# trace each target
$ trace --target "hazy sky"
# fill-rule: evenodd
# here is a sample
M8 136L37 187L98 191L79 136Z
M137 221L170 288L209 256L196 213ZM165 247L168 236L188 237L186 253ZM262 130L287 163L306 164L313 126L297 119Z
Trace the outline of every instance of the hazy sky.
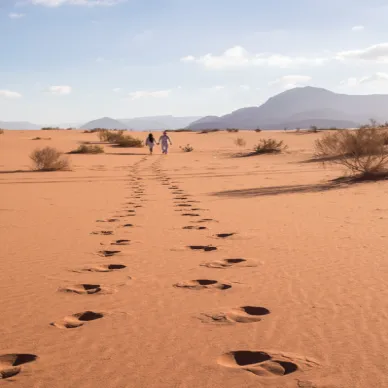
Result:
M162 114L185 115L220 115L245 106L259 105L271 96L294 86L311 85L351 94L388 93L388 1L366 0L101 0L0 0L0 120L26 120L38 123L80 122L105 116L120 118Z

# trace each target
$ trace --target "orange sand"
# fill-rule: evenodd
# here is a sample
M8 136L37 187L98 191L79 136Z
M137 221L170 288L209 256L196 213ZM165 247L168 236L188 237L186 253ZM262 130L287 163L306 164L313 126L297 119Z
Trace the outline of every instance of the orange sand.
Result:
M321 134L254 133L170 134L174 145L169 156L148 156L145 149L119 149L106 145L103 155L71 155L72 171L47 173L29 172L29 154L35 147L49 145L66 152L75 149L81 141L96 141L98 136L77 131L8 131L0 137L0 218L1 222L0 323L0 377L0 386L31 388L241 388L273 387L326 388L388 388L388 290L387 231L388 224L387 183L381 182L338 187L326 183L341 174L341 170L304 162L312 156L314 140ZM288 152L280 155L234 158L232 154L241 151L233 142L238 137L243 137L250 149L262 136L283 139L289 146ZM195 148L193 153L184 153L178 148L189 143ZM53 140L31 141L34 136L49 137ZM216 237L220 233L236 233L230 236ZM118 222L95 222L115 218ZM116 240L130 240L113 245ZM186 213L200 216L182 216Z

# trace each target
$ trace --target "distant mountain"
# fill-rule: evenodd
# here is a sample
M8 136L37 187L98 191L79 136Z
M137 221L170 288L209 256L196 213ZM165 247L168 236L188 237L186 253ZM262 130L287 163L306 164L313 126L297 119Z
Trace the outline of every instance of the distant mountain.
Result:
M353 95L337 94L324 89L312 87L305 87L288 90L273 97L261 106L243 108L221 117L211 116L195 121L187 127L194 130L235 128L246 129L254 129L259 127L263 129L304 128L314 125L325 127L354 127L367 122L370 117L382 122L388 120L388 95Z
M191 123L199 119L201 117L195 116L184 117L164 116L152 116L148 117L141 117L129 119L117 119L129 128L136 130L156 130L154 131L167 129L172 130L186 127Z
M110 129L121 129L125 130L129 128L126 125L119 121L108 117L104 117L96 120L91 121L87 123L80 127L80 129L93 129L97 128Z
M15 130L36 130L41 129L41 126L28 122L6 122L0 121L0 128L2 129Z

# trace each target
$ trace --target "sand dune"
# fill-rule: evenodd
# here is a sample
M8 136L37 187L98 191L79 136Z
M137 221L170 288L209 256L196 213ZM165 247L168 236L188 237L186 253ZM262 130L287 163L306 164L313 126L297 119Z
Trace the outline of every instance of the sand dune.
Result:
M146 149L121 149L105 145L105 155L71 155L72 171L42 173L30 171L29 153L36 147L49 145L68 153L84 141L97 141L97 136L76 131L54 131L43 134L52 140L30 140L42 135L42 131L8 131L0 137L0 218L1 222L0 323L0 385L27 388L86 388L100 386L112 388L217 388L256 387L287 388L388 388L388 357L386 353L388 335L387 246L388 209L387 200L388 184L384 182L334 185L329 180L342 174L341 170L311 162L314 140L321 134L269 133L180 133L171 135L174 144L169 155L147 155ZM235 156L244 149L235 147L234 140L242 136L250 149L260 137L274 137L286 142L290 148L285 154L244 158ZM185 154L178 148L190 143L195 152Z

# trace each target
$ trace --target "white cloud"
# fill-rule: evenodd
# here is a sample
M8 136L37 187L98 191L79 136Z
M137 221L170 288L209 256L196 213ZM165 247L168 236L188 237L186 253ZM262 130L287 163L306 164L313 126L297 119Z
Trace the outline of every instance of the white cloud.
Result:
M379 44L375 44L364 49L345 51L339 52L336 57L336 58L340 60L353 59L359 59L369 61L373 61L383 63L388 63L388 43L383 43Z
M121 3L127 0L29 0L30 3L34 5L40 5L50 7L58 7L64 5L88 6L92 7L97 6L112 6Z
M195 61L195 57L191 55L187 55L189 56L186 56L182 58L181 59L182 62L191 62Z
M121 91L121 88L115 88L114 87L113 92L117 93Z
M353 27L352 26L352 31L357 32L362 31L366 28L362 25L357 25Z
M73 87L65 85L60 85L62 86L50 86L48 89L49 92L54 95L67 95L71 93Z
M360 77L362 78L351 77L345 80L341 81L340 85L350 86L352 87L357 86L368 83L377 82L387 82L388 80L388 73L377 72L373 74L368 76Z
M2 97L10 99L15 99L20 98L23 96L19 93L14 91L6 90L0 90L0 97Z
M24 15L26 14L18 13L9 13L8 17L12 19L20 19L26 16Z
M130 96L132 100L135 100L143 98L150 98L148 97L155 98L166 98L170 95L171 91L171 89L167 90L151 91L137 91L129 93L129 97Z
M279 78L269 83L270 87L271 86L279 85L286 89L290 89L296 87L307 84L310 80L311 81L312 77L308 76L300 75L288 75Z
M240 85L240 89L245 90L243 91L248 91L252 88L248 85Z
M225 52L220 55L214 55L210 53L196 58L191 55L181 58L181 62L195 62L202 65L207 68L217 70L239 68L253 66L264 66L285 68L294 66L307 65L320 65L326 62L328 58L312 58L297 56L299 57L292 57L279 54L272 54L264 53L254 54L249 52L241 46L236 46L226 50Z

